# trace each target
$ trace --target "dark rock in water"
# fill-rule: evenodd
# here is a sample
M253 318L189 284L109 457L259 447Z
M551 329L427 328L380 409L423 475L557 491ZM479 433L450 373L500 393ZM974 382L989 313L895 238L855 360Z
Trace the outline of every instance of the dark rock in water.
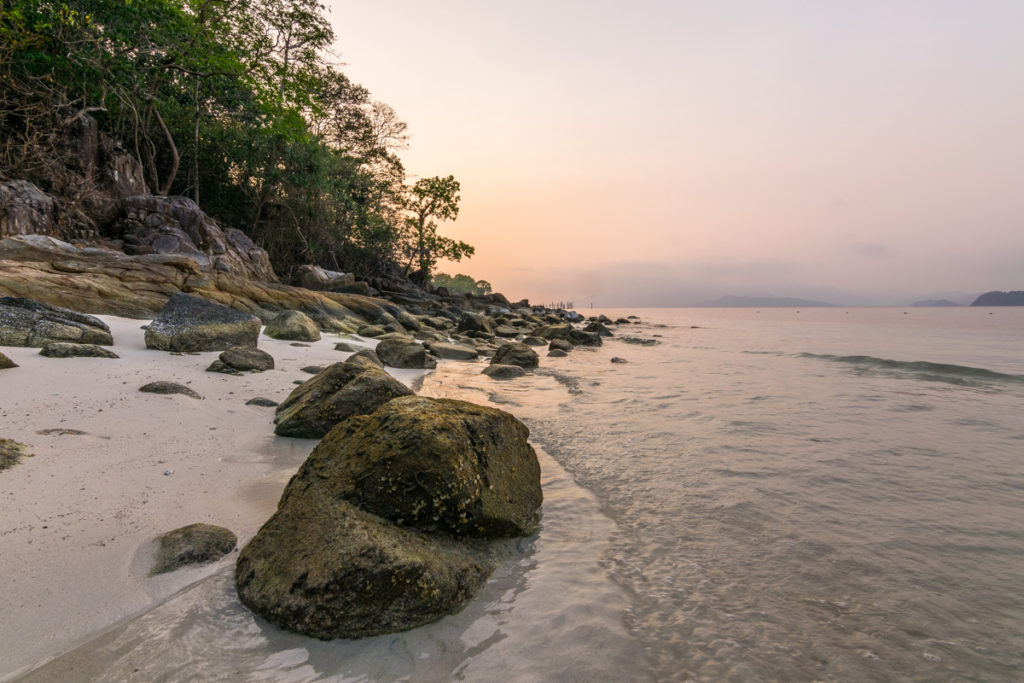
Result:
M90 357L118 359L118 355L102 346L94 344L85 344L65 342L49 342L41 349L40 354L46 357L57 358L82 357Z
M551 348L546 356L553 357L564 357L569 356L567 352L559 348Z
M317 365L311 365L301 368L300 370L305 373L314 375L319 373L326 369L327 366Z
M620 340L625 343L629 344L638 345L651 346L656 345L661 343L657 339L649 339L634 337L621 337Z
M497 349L490 363L495 364L516 365L528 369L536 368L539 364L539 358L537 353L530 347L521 343L506 343Z
M530 533L535 529L542 497L536 456L526 440L529 430L505 412L458 401L409 396L392 400L373 413L345 420L324 438L289 483L274 514L241 553L236 568L236 587L241 601L259 615L283 627L320 638L361 637L404 630L431 622L457 610L480 589L494 565L480 541L454 539Z
M541 338L549 340L559 339L571 342L574 345L598 346L602 345L601 336L595 333L582 331L575 328L571 325L566 323L561 324L547 325L539 328L535 331L535 335Z
M197 399L204 398L188 387L179 383L167 381L155 381L147 384L139 388L140 392L152 393L168 395L171 394L179 394Z
M422 369L428 366L426 349L418 342L399 339L386 339L378 344L375 350L377 355L385 366L412 369Z
M268 322L264 330L264 334L272 338L282 340L311 341L318 341L321 337L320 331L315 321L303 312L295 310L290 310L280 313Z
M629 324L632 322L629 319L625 318L619 318L614 321L616 325Z
M382 326L376 325L364 325L358 328L357 335L365 337L374 338L387 333Z
M236 589L242 603L260 616L285 629L322 639L365 637L406 630L432 622L458 610L477 593L494 567L487 552L450 538L399 527L343 501L332 500L311 490L304 501L297 496L273 515L241 552L235 570Z
M605 327L605 325L598 321L594 321L583 328L583 332L595 333L602 337L612 337L613 333Z
M237 538L233 532L223 527L199 523L190 525L166 533L156 538L159 546L156 560L150 574L151 576L172 571L187 565L197 565L210 563L230 553L237 546Z
M483 333L489 335L494 335L494 328L489 318L485 315L479 313L469 312L465 312L459 318L457 324L457 331L464 333L470 332Z
M269 354L257 348L245 346L236 346L225 350L218 356L221 362L232 369L240 371L264 371L273 369L275 365L274 358Z
M552 339L548 346L550 351L558 350L563 352L566 354L575 348L572 343L564 339Z
M530 346L544 346L548 344L547 340L541 338L533 335L525 336L521 342Z
M620 357L612 357L611 359L611 363L622 364L628 363L628 360L625 359Z
M469 536L492 537L528 535L536 529L542 497L537 456L527 440L530 431L520 421L505 411L456 400L409 396L391 400L369 415L354 417L339 424L324 437L286 489L281 504L287 506L293 496L300 496L312 486L324 491L333 500L344 498L361 509L405 526Z
M0 438L0 471L7 469L18 463L22 457L31 457L32 454L27 452L28 446L10 439Z
M0 346L14 346L41 347L50 342L64 342L111 345L113 340L108 326L97 318L67 309L40 303L29 299L17 297L0 297Z
M339 342L335 344L334 349L338 351L353 353L358 351L362 349L363 347L353 344L346 342Z
M19 366L8 357L4 353L0 353L0 370L14 368Z
M475 348L467 345L447 342L433 342L430 346L430 352L439 358L445 359L464 360L472 360L477 358L479 354Z
M486 375L494 379L502 380L515 378L524 376L526 373L525 369L517 365L497 364L491 364L483 369L482 374Z
M603 314L602 314L597 317L597 322L603 324L608 324L612 323L612 320L607 316Z
M272 400L264 397L256 397L247 401L245 405L254 405L262 407L275 407L279 405L278 402Z
M391 399L412 394L410 390L368 359L354 356L341 363L333 364L309 380L300 384L277 409L275 421L275 434L303 438L320 438L339 422L349 417L372 412Z
M256 346L260 328L260 320L255 316L240 312L206 299L186 294L178 293L173 296L145 331L145 343L147 348L172 351L204 351L225 350L234 346Z

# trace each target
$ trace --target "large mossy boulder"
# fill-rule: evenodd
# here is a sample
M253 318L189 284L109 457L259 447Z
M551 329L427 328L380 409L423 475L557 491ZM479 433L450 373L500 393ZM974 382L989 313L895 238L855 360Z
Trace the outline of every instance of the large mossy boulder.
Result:
M539 363L539 358L537 353L528 345L521 343L506 343L497 349L491 361L491 365L513 365L521 367L525 369L532 369L538 367Z
M429 623L461 608L478 591L494 566L482 538L529 534L536 528L542 499L539 464L527 440L528 428L506 412L459 401L409 396L387 402L371 414L353 417L332 428L288 484L275 513L241 552L236 568L236 587L241 601L259 615L287 629L325 639L341 637L354 638L404 630Z
M64 308L49 305L21 297L0 297L0 346L42 347L51 342L63 342L110 345L114 343L108 326L97 318Z
M236 346L256 347L261 324L259 318L227 307L212 301L188 294L178 293L171 298L146 329L145 342L147 348L170 351L221 351Z
M282 502L308 487L311 480L328 487L331 496L345 498L365 510L390 519L397 524L459 535L492 537L524 535L534 531L542 498L536 454L527 441L529 430L517 419L505 411L456 400L409 396L391 400L370 414L352 418L334 427L313 451L284 494Z
M349 417L372 412L391 399L412 394L411 390L396 380L368 358L354 356L343 362L333 364L297 387L277 409L275 421L275 433L281 436L304 438L319 438L325 435L333 426Z
M274 339L298 341L317 341L321 339L320 329L311 317L300 311L290 310L279 314L269 321L264 330L264 334Z
M319 492L302 499L295 497L282 505L241 552L235 570L236 589L242 603L258 615L287 630L323 639L365 637L411 629L437 620L460 609L483 585L494 566L487 551L446 537L398 527L381 518Z

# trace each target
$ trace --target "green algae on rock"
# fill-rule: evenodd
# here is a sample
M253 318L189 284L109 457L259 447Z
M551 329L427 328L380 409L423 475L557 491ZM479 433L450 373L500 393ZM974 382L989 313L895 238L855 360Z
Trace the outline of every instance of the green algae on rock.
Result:
M237 546L237 538L234 533L223 527L207 524L197 523L168 532L157 538L159 546L153 568L150 572L150 576L172 571L184 566L205 564L215 561L232 551Z
M0 438L0 471L7 469L17 464L22 457L32 457L32 454L27 452L28 446L10 439Z

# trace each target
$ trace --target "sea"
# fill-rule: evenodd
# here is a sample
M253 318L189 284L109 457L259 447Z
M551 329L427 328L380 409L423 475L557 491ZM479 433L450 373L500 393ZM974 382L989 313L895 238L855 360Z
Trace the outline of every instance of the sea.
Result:
M545 500L539 533L501 546L503 563L477 599L459 613L414 631L355 641L323 642L289 634L249 614L234 597L230 566L32 673L25 680L510 681L1011 681L1024 679L1024 308L651 309L579 311L635 320L610 327L614 335L598 348L578 348L564 358L543 358L537 372L503 383L480 374L481 364L446 362L424 379L419 393L493 404L526 422L542 462Z

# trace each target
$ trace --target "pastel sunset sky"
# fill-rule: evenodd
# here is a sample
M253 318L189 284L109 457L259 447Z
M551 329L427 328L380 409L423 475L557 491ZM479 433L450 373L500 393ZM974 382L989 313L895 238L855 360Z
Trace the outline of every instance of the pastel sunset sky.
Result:
M927 296L967 297L991 289L1024 289L1024 3L1019 0L680 0L491 2L482 0L328 0L338 56L350 78L365 86L409 123L410 147L401 155L411 176L455 175L462 185L461 215L440 232L476 246L474 258L441 269L489 280L499 292L541 303L566 299L607 306L688 305L726 294L792 296L842 303L904 303Z

